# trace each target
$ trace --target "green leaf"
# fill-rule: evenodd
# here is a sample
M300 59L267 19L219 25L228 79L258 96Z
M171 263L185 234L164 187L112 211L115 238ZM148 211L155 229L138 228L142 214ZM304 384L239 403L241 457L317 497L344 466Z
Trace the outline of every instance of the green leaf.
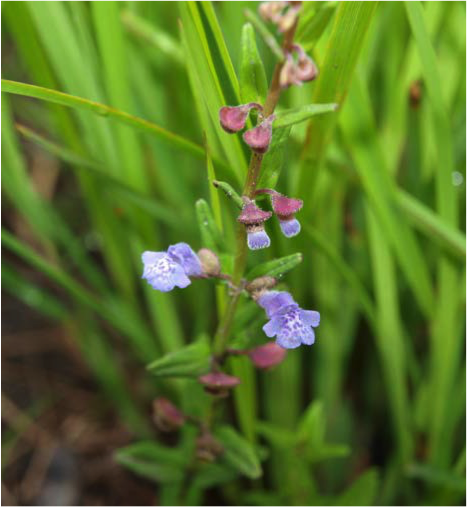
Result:
M274 188L276 185L284 163L284 158L291 129L291 127L285 127L283 128L274 128L270 146L263 158L258 188Z
M247 8L244 12L246 19L251 22L265 43L269 48L272 52L276 59L280 62L284 60L284 54L282 49L273 34L269 30L262 20L254 12Z
M268 87L265 70L256 45L255 34L254 28L250 23L246 23L243 27L242 31L241 46L242 48L240 70L240 92L242 103L257 102L263 105L266 98Z
M136 474L156 482L170 483L182 480L184 475L184 470L187 464L187 460L180 451L162 446L153 441L142 441L117 450L114 456L116 461L120 464L126 467Z
M229 199L233 199L232 200L241 210L241 207L242 209L244 204L242 199L239 194L235 191L231 185L225 182L215 180L217 181L213 181L213 185L217 188L221 189L226 195Z
M412 463L407 466L406 475L413 479L419 479L435 486L446 488L462 492L465 494L466 484L465 474L460 475L446 470L422 463Z
M254 446L240 435L231 426L222 426L215 431L215 434L224 447L223 459L234 468L251 479L258 479L262 474L261 466L257 455Z
M259 421L256 426L257 433L262 437L272 444L273 446L288 449L292 448L295 445L297 437L295 433L282 427L272 423L265 421Z
M376 497L379 485L379 476L376 469L371 469L358 477L348 489L337 498L334 505L341 506L366 506L375 505Z
M429 208L408 193L401 189L397 189L397 200L400 207L407 215L415 227L426 234L427 238L434 241L449 254L456 256L459 260L464 261L466 256L466 239L464 234L445 222Z
M193 478L193 486L203 489L211 488L231 481L238 476L238 472L228 465L219 463L209 463L207 464L201 464Z
M273 124L275 128L287 127L305 121L316 115L337 111L338 106L335 102L330 104L311 104L303 106L299 108L281 111L276 113L276 118Z
M313 93L313 103L337 103L341 109L350 85L358 57L362 48L366 33L376 9L377 2L370 2L356 1L352 2L340 2L337 8L330 38L327 44L326 52L323 57L323 65ZM310 199L314 190L312 186L316 179L316 174L324 156L337 120L337 115L326 115L313 118L308 127L307 140L303 148L303 156L307 160L301 165L297 188L300 192L300 197Z
M33 285L10 266L2 264L2 288L4 289L27 305L49 317L61 321L69 316L69 310L64 306L62 302L53 295L48 292Z
M209 205L204 199L199 199L195 205L198 224L202 239L203 246L217 252L222 249L223 242L221 233L217 225Z
M302 5L303 11L300 16L295 39L303 46L305 51L308 52L313 48L329 24L337 8L337 3L331 2L307 2Z
M154 135L166 141L176 147L185 150L194 155L204 158L205 154L203 148L196 144L151 122L97 102L65 93L41 87L13 81L2 79L2 92L41 99L52 103L59 104L76 109L90 111L103 117L108 117L147 133Z
M251 280L258 277L264 276L268 276L280 278L286 273L300 264L303 260L303 256L300 252L287 256L272 260L255 267L248 273L247 278Z
M147 368L153 375L160 377L183 377L198 376L208 371L210 367L210 349L206 338L189 345L179 350L170 353L150 363Z

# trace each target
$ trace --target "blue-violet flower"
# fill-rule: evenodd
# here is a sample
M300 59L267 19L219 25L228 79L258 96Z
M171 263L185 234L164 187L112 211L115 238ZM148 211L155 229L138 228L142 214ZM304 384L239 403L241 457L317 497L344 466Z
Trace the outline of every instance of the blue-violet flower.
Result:
M244 224L246 228L248 247L252 250L262 249L270 246L270 239L264 228L264 222L271 217L272 213L261 210L254 202L245 197L244 198L245 204L240 215L238 216L237 221Z
M320 321L320 316L319 312L305 310L301 309L288 292L270 291L265 294L258 299L258 304L265 309L267 315L270 321L262 327L266 335L271 338L276 336L276 343L280 346L287 349L293 349L303 344L312 345L315 340L314 328L318 326Z
M282 195L278 193L274 193L271 200L273 209L279 220L281 229L284 235L289 238L295 236L300 232L301 228L300 224L295 217L295 213L299 211L303 205L303 201L299 199L291 198Z
M155 252L147 251L142 254L142 260L144 264L144 269L142 278L146 279L153 288L162 292L172 291L175 286L184 288L191 284L190 277L199 277L203 275L200 261L195 253L187 243L178 243L169 247L167 252Z

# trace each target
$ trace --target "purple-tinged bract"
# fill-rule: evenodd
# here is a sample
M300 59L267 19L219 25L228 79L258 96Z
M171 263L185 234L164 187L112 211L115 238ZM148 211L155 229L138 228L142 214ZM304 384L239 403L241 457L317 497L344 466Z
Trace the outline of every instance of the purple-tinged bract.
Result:
M272 135L272 123L275 119L275 115L271 115L265 119L259 124L255 127L245 132L243 136L244 141L248 144L253 151L259 154L265 153L268 149L271 141Z
M250 110L254 108L261 110L262 106L259 104L252 102L252 103L235 106L224 106L219 111L219 120L222 127L227 133L234 133L242 130L245 126Z

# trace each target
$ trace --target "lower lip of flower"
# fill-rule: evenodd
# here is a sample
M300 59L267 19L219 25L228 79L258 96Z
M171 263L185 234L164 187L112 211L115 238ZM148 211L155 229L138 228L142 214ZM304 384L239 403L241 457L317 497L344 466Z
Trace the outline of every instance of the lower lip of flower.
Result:
M247 237L248 245L251 250L254 250L266 248L270 246L270 239L265 230L263 224L259 223L260 224L250 224L246 226Z
M301 228L300 224L293 214L288 216L278 216L280 222L280 226L283 233L286 237L292 237L296 235L300 232Z

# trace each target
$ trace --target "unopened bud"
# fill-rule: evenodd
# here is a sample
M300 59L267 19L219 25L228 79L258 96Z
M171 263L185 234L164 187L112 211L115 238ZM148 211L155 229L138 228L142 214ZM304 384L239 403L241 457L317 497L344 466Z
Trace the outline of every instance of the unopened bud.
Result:
M153 420L157 428L161 431L167 432L174 431L181 427L185 421L185 416L179 411L175 405L165 398L161 397L155 399L153 402Z
M208 276L212 277L220 275L221 269L220 262L218 256L213 251L206 248L201 248L197 254L199 259L201 263L203 273Z
M196 438L196 454L197 458L201 461L207 462L211 462L215 461L217 457L224 451L223 447L218 440L216 440L212 434L207 432L204 432Z
M254 365L258 368L263 369L267 369L271 368L276 365L281 363L285 358L287 351L275 343L271 342L262 346L257 347L251 350L248 354Z
M300 9L300 4L295 3L295 5L290 5L286 12L280 18L277 23L279 31L283 33L291 29L297 20Z
M264 277L259 277L253 280L246 285L246 289L250 294L252 298L256 300L258 298L266 291L272 288L277 284L277 280L273 277L269 276L262 276Z
M208 393L218 397L224 397L228 396L230 390L240 384L240 379L236 377L220 372L212 372L198 378L199 382L203 384L204 388Z
M262 18L266 21L270 21L277 24L280 20L282 16L282 12L287 6L288 2L284 1L273 1L269 2L262 2L259 7L259 13Z

